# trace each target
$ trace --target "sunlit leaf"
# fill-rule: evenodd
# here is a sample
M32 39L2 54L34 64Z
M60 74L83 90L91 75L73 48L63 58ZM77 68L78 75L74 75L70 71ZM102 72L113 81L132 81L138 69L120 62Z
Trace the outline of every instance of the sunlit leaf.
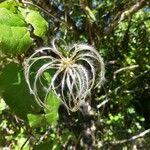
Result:
M15 14L5 8L0 8L0 43L0 49L3 53L10 54L20 54L28 50L31 45L32 42L30 37L30 33L29 33L27 25L23 19L23 17L19 14Z
M47 114L45 115L47 122L51 124L52 123L56 123L59 117L58 112L59 107L60 105L60 101L58 97L51 91L49 94L47 101L47 105L48 109L46 109Z
M88 7L85 8L88 13L89 16L92 20L93 21L95 22L96 20L95 16L91 9Z
M34 29L33 33L37 36L41 37L45 37L44 36L46 33L48 29L48 23L41 15L38 11L32 10L26 9L28 10L22 10L21 8L21 12L24 13L24 16L27 23L32 25Z
M46 124L44 115L40 115L39 113L39 115L29 114L26 116L28 117L29 125L32 127L38 127L42 126Z
M17 12L17 6L18 6L21 4L19 3L14 0L5 0L5 1L0 3L0 8L5 8L9 10L11 10L11 12Z

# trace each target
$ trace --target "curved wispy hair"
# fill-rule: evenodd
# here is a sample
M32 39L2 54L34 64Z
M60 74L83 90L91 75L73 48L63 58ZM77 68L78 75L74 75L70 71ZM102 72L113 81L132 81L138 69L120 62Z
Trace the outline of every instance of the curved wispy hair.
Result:
M101 86L104 80L104 74L105 72L103 60L99 53L91 46L86 44L74 44L71 46L66 46L62 48L56 46L56 40L52 40L52 47L43 47L36 50L30 57L25 60L25 78L31 92L34 96L38 104L42 106L46 107L46 103L49 93L52 91L60 98L61 102L65 105L68 110L73 111L77 111L90 93L93 88L97 86ZM51 74L51 78L48 82L44 80L44 72ZM41 88L45 92L44 97L41 97Z

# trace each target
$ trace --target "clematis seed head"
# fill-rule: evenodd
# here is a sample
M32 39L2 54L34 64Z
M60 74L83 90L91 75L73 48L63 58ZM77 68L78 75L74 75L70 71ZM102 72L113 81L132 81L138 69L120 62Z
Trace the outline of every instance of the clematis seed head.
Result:
M53 91L57 97L58 96L60 100L68 110L73 111L77 111L91 92L92 89L98 86L101 86L104 80L105 69L103 60L99 53L91 46L87 44L74 44L71 46L65 46L63 52L56 44L56 39L53 39L51 47L43 47L36 50L31 56L26 59L24 63L25 69L25 78L31 93L34 95L35 99L40 106L46 107L46 102L48 98L49 92ZM45 73L47 73L51 76L49 80L44 79ZM45 94L41 94L41 90L43 93ZM67 50L65 54L63 53Z

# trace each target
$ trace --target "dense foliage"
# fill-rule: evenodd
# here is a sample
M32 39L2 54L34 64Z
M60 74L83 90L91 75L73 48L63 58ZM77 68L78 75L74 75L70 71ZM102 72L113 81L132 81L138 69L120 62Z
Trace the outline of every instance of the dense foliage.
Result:
M148 135L150 131L150 41L150 4L148 0L113 0L72 0L68 1L64 0L31 0L27 1L21 0L0 0L0 149L5 147L16 150L21 149L26 150L30 149L39 150L86 149L92 150L93 149L114 149L118 150L127 149L150 149L150 139ZM25 61L39 48L45 46L51 46L51 41L55 38L59 38L63 40L57 46L62 50L64 50L64 43L68 46L72 44L86 43L93 46L104 59L105 69L105 81L102 85L92 89L90 95L86 98L88 103L87 108L81 108L77 111L73 112L68 111L52 90L48 95L45 104L48 108L40 106L35 99L34 95L31 94L24 75ZM53 73L46 72L44 75L44 80L51 80ZM40 62L32 68L32 75L36 75ZM49 55L48 52L43 52L37 55L45 56ZM40 96L43 97L43 90L40 86ZM62 51L66 55L67 51ZM43 59L41 63L46 62Z

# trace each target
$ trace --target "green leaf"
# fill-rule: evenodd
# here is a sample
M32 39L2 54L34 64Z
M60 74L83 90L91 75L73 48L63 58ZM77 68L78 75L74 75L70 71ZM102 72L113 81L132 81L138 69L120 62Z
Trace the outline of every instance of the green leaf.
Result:
M5 8L9 10L11 10L11 12L15 12L14 13L18 11L17 8L20 4L21 3L19 3L14 0L5 0L5 1L0 3L0 8Z
M27 25L24 20L22 16L19 14L17 14L13 13L5 8L0 8L0 43L0 49L3 53L8 54L20 54L27 51L31 45L32 41L31 42L30 34L28 30Z
M48 124L52 124L57 123L58 117L59 119L58 110L53 110L53 111L45 115L46 121Z
M50 91L49 95L48 96L46 103L45 101L47 108L47 110L45 107L45 112L46 112L45 116L47 123L52 124L52 123L56 123L59 117L58 113L59 105L60 107L60 102L59 98L55 95L53 91ZM51 78L52 80L53 73L51 72L44 72L44 75L45 81L50 82Z
M20 9L25 18L26 22L32 25L34 29L33 33L37 36L42 37L44 37L48 29L48 23L41 15L38 11L32 10L27 9L27 10Z
M51 124L52 123L56 123L59 117L58 110L60 105L60 101L58 97L55 95L53 91L52 90L49 94L47 101L47 105L48 109L45 109L46 113L46 115L45 115L47 123Z
M91 20L95 22L96 20L95 16L91 9L90 8L86 6L85 9L88 13L89 16Z
M33 150L54 150L53 147L53 142L51 141L49 142L48 142L37 145L34 146ZM58 143L57 142L57 144L58 144Z
M0 98L0 115L4 109L6 109L7 106L3 99Z
M147 64L146 67L149 71L150 69L150 65Z
M20 54L26 51L30 47L31 43L30 35L26 27L11 27L3 25L0 25L0 51L1 49L3 53L8 54Z
M29 91L26 83L24 77L22 66L19 65L15 63L10 63L2 69L1 68L0 79L0 92L2 97L7 105L19 116L23 119L27 120L27 114L32 113L39 113L41 109L36 102L33 96L34 95L31 95Z
M32 114L28 114L27 116L29 123L30 126L33 127L40 127L46 124L45 120L45 116L41 114L39 115Z
M44 72L44 76L46 81L49 82L51 81L52 77L52 75L48 72Z
M5 8L0 8L0 25L6 25L4 26L15 27L13 26L18 27L16 26L21 27L27 27L27 25L25 21L24 20L23 16L20 14L14 13L9 10Z

